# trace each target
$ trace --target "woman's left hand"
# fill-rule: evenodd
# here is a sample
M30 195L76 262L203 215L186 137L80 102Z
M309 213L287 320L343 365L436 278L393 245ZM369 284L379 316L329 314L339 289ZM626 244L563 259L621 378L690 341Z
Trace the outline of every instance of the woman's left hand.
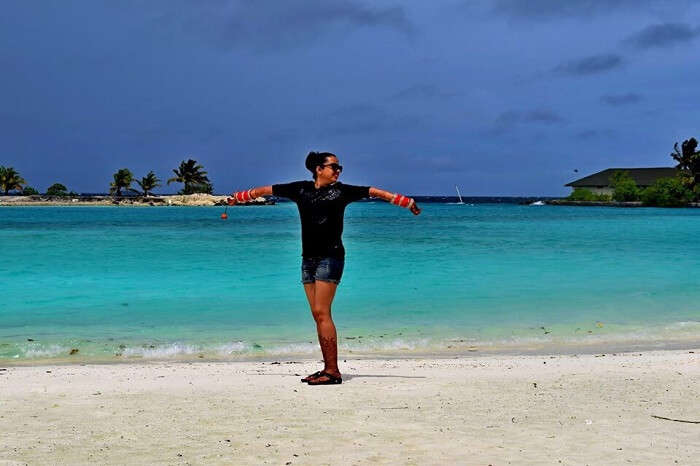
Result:
M414 202L410 208L410 210L414 215L418 215L421 213L421 209L420 209L415 201Z

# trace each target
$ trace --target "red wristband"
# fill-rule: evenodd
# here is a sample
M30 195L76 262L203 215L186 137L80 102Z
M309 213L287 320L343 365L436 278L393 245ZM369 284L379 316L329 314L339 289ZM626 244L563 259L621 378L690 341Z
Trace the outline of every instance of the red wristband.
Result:
M251 189L247 191L242 191L234 193L234 197L238 203L246 203L251 201L252 197L251 193L252 189Z
M414 204L414 200L413 199L403 195L399 194L395 194L391 202L392 204L400 206L400 207L409 208Z

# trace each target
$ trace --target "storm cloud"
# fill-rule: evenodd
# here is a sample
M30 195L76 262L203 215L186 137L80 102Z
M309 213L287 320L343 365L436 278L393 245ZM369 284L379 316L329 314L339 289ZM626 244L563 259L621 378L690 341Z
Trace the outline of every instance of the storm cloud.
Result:
M604 95L601 97L601 101L606 104L613 106L620 106L638 103L642 100L642 96L636 93L627 93L623 94L614 94Z
M338 135L370 134L394 132L416 128L420 126L422 118L415 115L396 114L374 105L359 104L340 108L326 115L323 119L323 134Z
M570 1L554 0L498 0L493 7L494 11L500 13L519 18L550 18L576 16L588 16L635 8L642 8L646 6L662 4L661 0L574 0Z
M336 30L335 40L340 40L343 35L362 28L388 30L407 37L414 36L416 29L401 5L378 7L372 4L353 0L287 0L283 2L258 2L250 0L220 0L212 2L203 2L188 0L160 3L164 12L155 18L158 23L167 24L186 34L195 34L223 49L247 47L268 51L289 49L317 43L323 36L327 40Z
M626 39L625 42L631 44L639 49L662 48L688 43L696 39L700 34L700 27L694 28L687 24L683 23L666 23L662 24L650 25Z
M603 73L620 67L624 64L624 60L620 55L614 54L603 54L599 55L595 55L565 62L554 68L554 71L561 74L575 76L582 76Z
M417 84L401 90L389 97L389 101L398 101L418 99L448 98L456 95L441 91L438 87L432 84Z
M519 126L547 126L558 125L566 123L566 119L561 116L552 110L543 108L536 108L527 110L511 110L501 113L495 120L492 128L489 132L496 134L501 134L513 130Z
M641 13L656 16L666 16L689 10L693 7L696 0L548 0L485 0L486 4L491 6L492 11L497 14L515 19L556 21L569 18L577 18L588 20L607 16L616 15L623 17ZM470 0L467 4L474 4Z

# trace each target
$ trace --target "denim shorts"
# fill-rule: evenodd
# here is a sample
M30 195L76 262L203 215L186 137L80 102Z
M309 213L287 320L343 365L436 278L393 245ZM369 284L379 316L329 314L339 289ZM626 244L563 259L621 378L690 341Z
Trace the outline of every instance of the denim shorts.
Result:
M316 257L312 258L303 258L301 269L301 276L303 284L312 283L319 281L329 282L337 284L340 283L344 266L344 260L339 258L327 257Z

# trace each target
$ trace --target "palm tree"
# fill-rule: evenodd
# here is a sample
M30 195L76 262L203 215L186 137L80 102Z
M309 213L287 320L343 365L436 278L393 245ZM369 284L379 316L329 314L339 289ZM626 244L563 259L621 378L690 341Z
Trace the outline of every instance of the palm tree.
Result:
M58 183L56 183L47 188L46 194L50 196L66 196L68 195L66 186L62 184Z
M113 175L114 181L110 183L110 194L116 194L117 197L122 195L121 189L125 189L129 191L135 191L129 187L133 180L133 175L129 169L124 168L120 169Z
M167 181L168 186L172 182L184 183L184 189L180 192L183 194L191 194L197 192L211 192L211 187L210 182L207 176L207 172L203 170L203 166L192 159L187 160L180 163L179 169L172 169L176 176Z
M8 167L0 166L0 188L4 193L4 195L8 195L10 190L22 190L22 185L26 184L26 182L13 167Z
M675 167L688 173L689 184L690 184L692 188L700 182L700 151L696 151L699 142L694 138L691 138L682 142L680 150L677 141L674 145L674 150L670 155L679 164Z
M140 180L136 180L136 182L141 188L143 192L143 196L147 197L151 191L157 187L161 186L160 182L161 180L157 178L153 171L150 171L147 175Z

